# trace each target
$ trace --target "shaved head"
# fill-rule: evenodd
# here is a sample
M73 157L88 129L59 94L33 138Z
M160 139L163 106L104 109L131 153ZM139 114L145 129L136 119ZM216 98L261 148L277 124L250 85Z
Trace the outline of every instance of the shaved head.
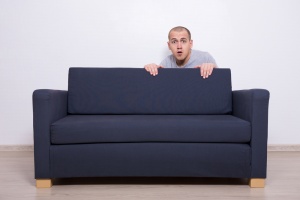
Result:
M178 26L173 28L169 31L168 38L170 41L170 33L173 31L179 32L183 31L187 31L189 38L190 41L191 39L191 35L190 31L186 28L181 26Z

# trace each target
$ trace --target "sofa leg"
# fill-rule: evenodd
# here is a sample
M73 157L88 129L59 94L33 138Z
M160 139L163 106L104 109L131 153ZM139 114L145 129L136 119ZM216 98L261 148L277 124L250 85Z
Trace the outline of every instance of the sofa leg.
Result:
M36 187L39 188L51 188L52 186L52 179L36 179Z
M264 188L265 186L265 179L253 178L252 177L249 181L249 186L252 188Z

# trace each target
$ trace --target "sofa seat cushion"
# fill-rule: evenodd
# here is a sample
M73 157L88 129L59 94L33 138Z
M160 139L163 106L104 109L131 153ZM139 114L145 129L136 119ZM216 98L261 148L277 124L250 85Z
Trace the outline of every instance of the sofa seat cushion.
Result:
M196 142L245 143L250 141L251 131L251 127L249 122L230 115L69 115L51 125L51 140L52 144L82 144L91 143L122 142Z

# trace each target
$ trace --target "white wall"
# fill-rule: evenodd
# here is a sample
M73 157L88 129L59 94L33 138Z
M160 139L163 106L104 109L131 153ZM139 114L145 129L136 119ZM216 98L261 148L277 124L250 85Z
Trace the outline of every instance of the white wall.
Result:
M300 104L299 76L300 30L300 0L250 0L246 1L234 0L141 0L112 1L88 0L0 0L0 137L0 145L33 144L32 113L32 103L31 96L34 89L43 88L67 90L67 75L69 66L130 67L142 67L146 64L153 62L158 63L169 53L166 43L169 29L178 25L186 26L191 30L194 41L194 48L210 52L214 56L220 68L232 68L233 89L267 88L271 94L269 110L269 144L300 144L300 129L299 122Z

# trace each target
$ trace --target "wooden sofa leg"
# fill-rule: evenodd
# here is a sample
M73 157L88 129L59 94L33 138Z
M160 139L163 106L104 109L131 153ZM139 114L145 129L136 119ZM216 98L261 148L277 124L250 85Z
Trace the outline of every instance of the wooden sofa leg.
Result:
M52 179L36 179L36 187L39 188L48 188L52 187Z
M264 188L265 186L265 179L253 178L252 177L249 181L249 186L252 188Z

